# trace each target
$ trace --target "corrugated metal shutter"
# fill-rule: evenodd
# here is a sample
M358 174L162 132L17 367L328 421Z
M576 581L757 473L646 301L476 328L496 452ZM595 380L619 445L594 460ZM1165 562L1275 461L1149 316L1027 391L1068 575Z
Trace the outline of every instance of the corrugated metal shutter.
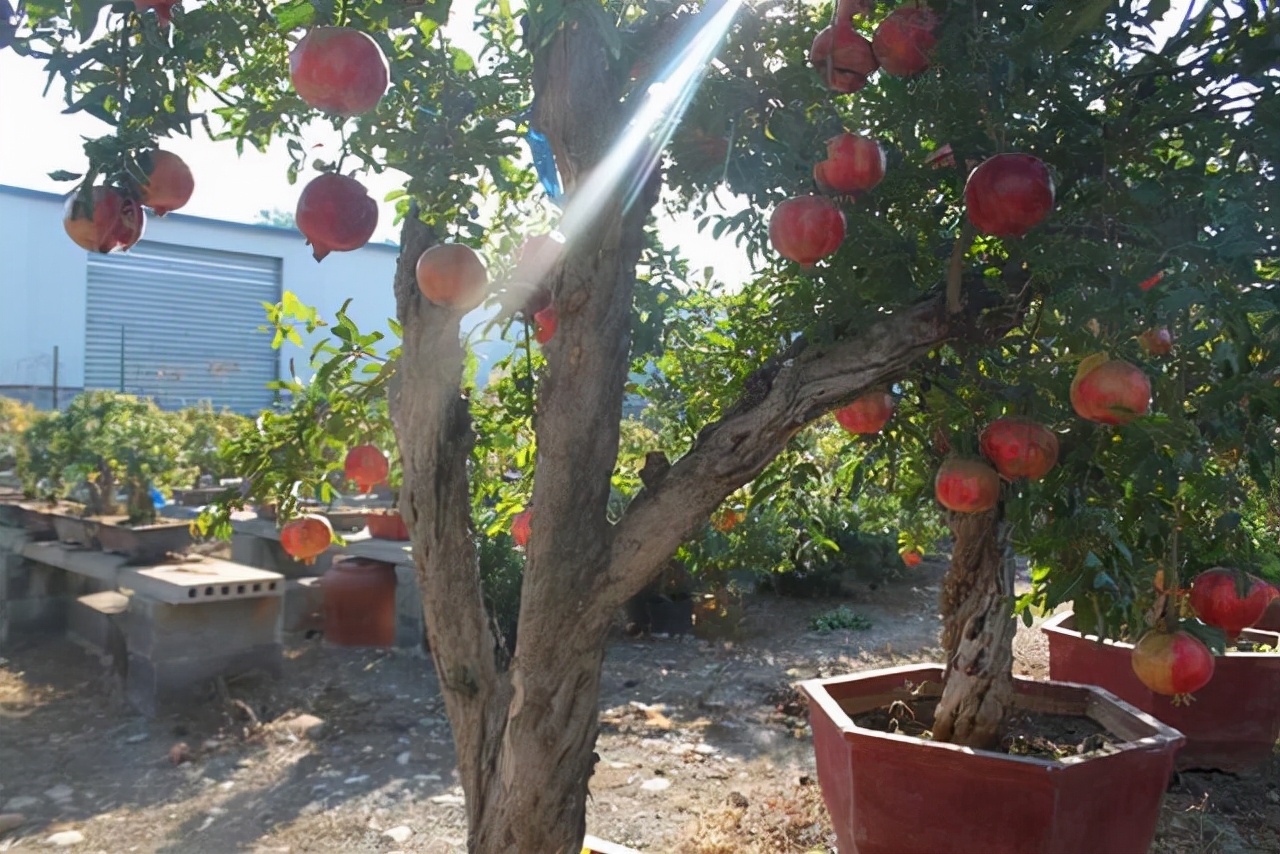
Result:
M88 266L85 374L85 388L121 389L122 379L125 392L154 398L164 408L177 408L207 401L218 407L251 414L271 405L275 394L265 386L278 376L278 353L271 348L271 337L257 329L266 321L262 302L277 303L282 293L280 259L144 241L126 253L109 255L90 254Z

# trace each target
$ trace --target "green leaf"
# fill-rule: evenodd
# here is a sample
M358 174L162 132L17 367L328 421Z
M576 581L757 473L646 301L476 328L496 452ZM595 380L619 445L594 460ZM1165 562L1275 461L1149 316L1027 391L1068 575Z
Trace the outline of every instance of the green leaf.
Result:
M64 170L56 170L56 171L48 173L48 177L52 180L62 182L78 180L82 177L82 173L74 173Z
M276 6L272 10L272 14L278 23L279 29L285 32L309 26L314 21L317 15L317 7L309 0L291 0Z

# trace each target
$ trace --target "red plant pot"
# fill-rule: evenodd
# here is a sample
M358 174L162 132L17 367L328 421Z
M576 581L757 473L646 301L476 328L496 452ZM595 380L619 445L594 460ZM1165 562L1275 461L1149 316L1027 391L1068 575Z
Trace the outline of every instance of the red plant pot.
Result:
M1172 769L1173 755L1184 739L1177 732L1097 687L1016 679L1018 705L1029 710L1087 716L1124 741L1113 754L1071 757L1058 761L972 749L859 727L850 717L912 697L909 688L928 681L941 685L945 670L939 665L911 665L801 683L808 696L819 780L837 834L839 854L916 854L945 851L949 854L1078 854L1082 852L1146 854L1153 837L1160 803Z
M326 640L336 645L350 647L392 647L395 642L396 620L396 574L394 565L363 558L349 558L335 561L319 582L324 594L324 635Z
M369 512L366 516L366 524L372 538L399 541L409 541L410 537L406 526L398 511L392 510L383 513L375 512Z
M1190 705L1174 705L1171 697L1155 694L1139 681L1131 667L1132 644L1113 641L1098 642L1093 636L1085 636L1074 630L1074 613L1069 610L1046 621L1041 628L1048 638L1051 679L1099 685L1186 735L1186 745L1175 760L1178 769L1213 769L1238 772L1267 762L1280 735L1280 654L1235 652L1216 657L1213 677L1207 685L1195 693ZM1280 649L1280 634L1246 630L1242 638Z

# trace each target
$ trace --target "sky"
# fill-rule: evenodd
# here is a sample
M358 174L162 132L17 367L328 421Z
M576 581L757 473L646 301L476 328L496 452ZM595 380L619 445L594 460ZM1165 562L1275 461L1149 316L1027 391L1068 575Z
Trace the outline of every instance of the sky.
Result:
M110 126L82 113L64 115L61 80L55 80L46 98L42 94L47 80L42 61L15 55L11 50L0 50L0 184L59 193L70 192L75 183L51 181L47 174L57 170L82 172L86 164L82 148L83 138L110 134ZM237 157L234 142L210 142L197 123L192 138L174 137L163 140L160 146L181 156L196 174L196 191L181 213L239 222L257 222L263 209L294 210L298 196L309 174L304 172L296 186L289 185L285 172L290 161L281 142L263 154L247 146L243 155ZM695 271L713 265L720 280L733 283L744 280L750 269L744 254L728 239L718 244L708 236L698 235L691 219L661 221L660 228L670 243L681 246ZM398 240L393 205L380 200L402 184L395 173L366 173L359 177L380 205L380 220L373 241ZM448 30L462 48L471 49L479 42L470 29L475 3L454 2ZM303 145L333 140L331 128L325 127Z

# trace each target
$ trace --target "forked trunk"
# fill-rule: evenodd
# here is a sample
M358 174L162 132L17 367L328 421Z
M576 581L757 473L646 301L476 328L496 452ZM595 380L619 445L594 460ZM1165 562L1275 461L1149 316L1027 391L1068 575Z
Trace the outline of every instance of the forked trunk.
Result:
M1017 624L1010 610L1015 572L1009 525L1001 520L999 509L979 514L952 513L950 523L954 538L953 558L944 582L941 605L944 617L943 646L946 653L947 679L936 714L933 732L934 739L975 748L992 749L999 743L1002 723L1013 699L1012 646Z
M99 467L97 478L88 484L89 488L89 500L87 510L89 515L102 516L116 515L118 511L118 503L116 497L118 485L113 471L108 463L101 463Z

